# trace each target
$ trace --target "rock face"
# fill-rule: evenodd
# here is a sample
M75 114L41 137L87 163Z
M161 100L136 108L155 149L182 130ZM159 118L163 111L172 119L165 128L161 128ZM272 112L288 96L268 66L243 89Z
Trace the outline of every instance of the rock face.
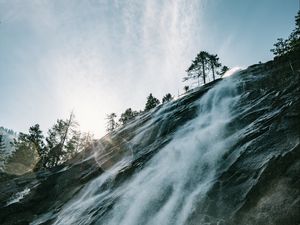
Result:
M72 161L53 169L17 176L1 174L0 181L0 224L6 225L23 224L125 224L222 224L226 225L261 224L300 225L300 109L300 62L298 53L293 55L263 64L255 65L228 78L216 81L191 92L181 98L158 107L148 113L142 115L119 130L104 137Z

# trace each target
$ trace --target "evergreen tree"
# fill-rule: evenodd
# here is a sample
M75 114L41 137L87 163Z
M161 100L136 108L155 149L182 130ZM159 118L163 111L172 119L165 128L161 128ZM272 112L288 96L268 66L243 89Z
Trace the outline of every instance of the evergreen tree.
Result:
M209 57L210 53L209 55L206 51L201 51L201 52L197 54L196 58L192 61L192 63L186 72L188 73L188 77L184 78L184 81L190 79L198 79L198 85L200 85L199 77L200 79L201 75L203 79L203 83L206 84L206 80L208 69Z
M14 153L8 158L6 167L8 168L12 165L19 165L18 167L24 168L19 172L23 172L30 171L35 167L39 159L38 147L37 146L31 139L32 137L28 134L20 132L17 138L14 139L13 144L12 144L15 149Z
M278 38L276 43L274 45L275 48L274 48L270 50L275 56L275 57L284 55L285 54L289 52L290 50L289 40L285 40L282 38Z
M162 98L162 102L163 104L172 100L173 100L173 96L169 93L167 94Z
M4 137L1 133L0 136L0 154L4 152L6 147L5 144Z
M274 45L275 48L274 48L270 50L275 56L275 58L286 54L292 51L295 51L300 50L300 9L295 17L295 28L289 36L289 38L285 40L282 38L278 38L276 43Z
M115 118L118 116L114 113L110 113L112 114L107 115L106 120L107 118L107 126L106 128L107 132L111 132L115 130L117 126L117 124L115 120Z
M290 50L299 50L300 48L300 9L295 17L295 28L291 34L290 35L288 40L290 48Z
M124 113L121 114L119 121L124 125L129 121L136 117L138 114L138 112L137 111L133 111L131 110L133 109L130 108L126 109Z
M220 76L221 77L225 76L223 75L230 69L226 66L223 66L221 69L222 70L218 73Z
M221 64L220 62L219 64L219 59L217 55L218 54L214 55L209 54L208 57L209 62L213 77L213 80L215 80L215 70L222 65Z
M0 162L3 161L1 162L5 161L5 149L6 149L4 137L1 133L0 136ZM2 164L3 166L5 165L3 164Z
M63 120L59 119L55 125L48 131L48 137L46 138L47 146L46 145L47 153L47 158L45 159L44 166L47 167L52 167L58 165L68 159L74 150L76 149L74 140L77 140L74 136L76 132L76 128L78 124L75 120L74 112L72 112L67 120Z
M185 93L186 92L189 90L189 86L184 86Z
M39 155L41 159L44 159L47 153L45 147L44 140L43 142L44 137L40 128L39 124L37 124L29 128L29 133L27 136L25 133L26 138L34 144Z
M148 111L160 104L160 102L157 98L153 97L152 93L149 93L151 94L147 97L147 101L145 107L145 111Z

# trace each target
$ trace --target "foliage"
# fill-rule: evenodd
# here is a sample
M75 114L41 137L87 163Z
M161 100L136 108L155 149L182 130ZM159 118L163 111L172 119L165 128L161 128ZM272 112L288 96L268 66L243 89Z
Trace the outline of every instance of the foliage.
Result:
M200 51L200 53L198 53L196 57L192 62L192 63L188 69L187 68L188 77L185 79L198 79L198 85L200 85L199 77L200 78L201 76L203 78L203 82L204 84L206 83L206 79L208 67L208 60L209 54L205 51Z
M295 17L295 28L289 36L288 39L284 40L283 38L278 38L276 43L272 46L274 46L274 48L270 50L274 55L276 57L274 58L285 55L292 51L300 50L300 9Z
M169 93L167 93L162 99L162 103L166 103L172 100L173 100L173 96Z
M276 43L274 45L275 48L270 50L275 56L280 56L285 54L289 52L290 50L289 40L285 40L282 38L278 38Z
M0 135L0 171L2 168L3 165L4 167L6 157L5 156L5 151L6 147L5 144L4 137L1 133Z
M4 137L1 133L0 136L0 154L4 152L5 150L5 149L6 145L5 147Z
M217 55L218 54L214 55L209 54L208 57L209 62L211 71L212 71L213 80L215 80L215 72L216 72L215 70L221 66L221 63L219 63L219 59Z
M133 111L131 110L133 109L130 108L126 109L124 113L121 114L119 121L124 125L129 121L136 117L138 114L138 112L137 111Z
M219 62L219 58L217 54L211 54L205 51L200 51L192 62L192 63L186 71L187 73L187 77L184 77L183 81L186 81L190 79L197 79L198 81L198 87L200 84L200 77L204 78L203 79L203 84L206 84L208 75L212 73L212 79L215 80L215 75L219 73L218 69L221 67L221 63Z
M226 66L223 66L220 71L220 72L217 73L222 77L224 76L224 74L230 69Z
M29 164L34 164L36 169L53 167L58 165L73 157L80 151L84 149L86 144L91 141L91 135L87 134L82 135L77 128L78 124L73 113L72 112L67 120L58 119L57 121L48 131L46 139L43 135L39 125L37 124L29 128L28 134L24 133L19 133L18 138L14 140L13 146L15 147L16 151L12 156L9 161L10 165L14 165L23 159ZM26 165L26 169L27 167L30 165Z
M118 116L114 113L110 113L112 114L108 114L106 118L107 120L107 126L106 128L107 132L111 132L115 130L117 126L117 124L115 120L115 118Z
M44 159L43 166L48 167L52 167L60 164L73 156L78 152L78 148L80 137L80 132L76 130L78 124L75 120L73 112L72 112L67 120L58 119L55 125L48 131L48 136L46 139L47 144L46 145L46 158Z
M145 111L148 111L160 104L160 102L157 98L153 97L152 93L149 93L151 94L147 97L147 101L145 107Z
M189 90L189 86L184 86L185 93L186 92Z

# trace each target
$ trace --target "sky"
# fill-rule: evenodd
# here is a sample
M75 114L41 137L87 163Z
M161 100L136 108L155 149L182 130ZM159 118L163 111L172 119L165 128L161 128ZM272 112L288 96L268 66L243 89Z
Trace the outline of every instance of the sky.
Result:
M116 112L118 116L129 107L136 110L143 110L149 92L160 99L168 92L175 96L183 92L185 71L199 51L204 50L218 55L222 64L231 67L245 67L260 62L264 62L272 59L271 48L279 37L287 38L294 27L294 18L299 8L299 0L163 0L48 0L0 0L0 125L18 132L26 132L30 126L39 123L44 133L60 118L66 118L73 110L82 131L93 133L97 138L105 134L106 113Z

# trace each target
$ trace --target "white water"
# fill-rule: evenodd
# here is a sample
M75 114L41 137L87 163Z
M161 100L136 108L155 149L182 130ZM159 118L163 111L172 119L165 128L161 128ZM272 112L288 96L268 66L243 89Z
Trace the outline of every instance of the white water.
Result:
M12 196L10 200L6 203L6 206L10 205L17 202L20 202L20 199L21 201L24 197L30 193L30 189L29 188L25 188L23 191L19 192L18 192Z
M239 99L236 89L234 77L230 77L218 84L204 95L199 102L199 114L197 117L186 124L175 133L171 142L162 149L148 162L144 168L125 183L115 190L106 189L102 191L104 182L114 178L121 166L119 165L108 171L92 182L81 192L77 198L63 208L54 224L90 224L92 220L92 209L94 209L105 200L118 198L111 211L105 217L98 220L99 224L113 225L120 224L124 225L153 224L171 224L186 224L188 219L191 214L201 202L212 185L218 170L218 166L224 155L230 147L235 142L237 135L226 132L226 124L231 121L235 104Z

